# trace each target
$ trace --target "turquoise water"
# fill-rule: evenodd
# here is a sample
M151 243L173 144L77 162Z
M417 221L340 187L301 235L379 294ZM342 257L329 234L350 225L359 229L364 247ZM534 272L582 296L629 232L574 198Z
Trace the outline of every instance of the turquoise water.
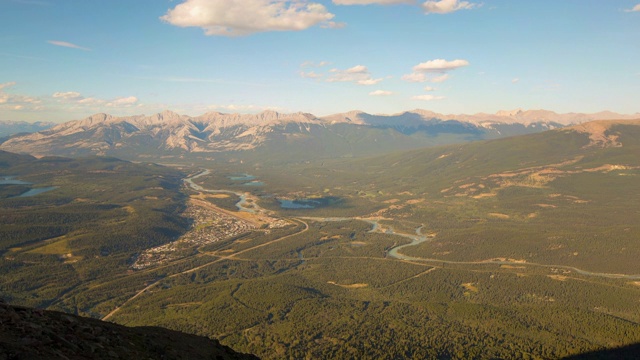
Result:
M31 183L15 179L15 176L0 176L0 185L30 185Z
M329 207L338 205L342 203L342 199L337 197L329 196L324 197L312 198L295 199L291 200L287 199L278 199L281 208L286 209L313 209L318 208Z
M261 181L249 181L251 182L244 183L241 185L248 186L252 186L256 187L265 186L265 183Z
M229 179L235 181L251 181L256 179L256 177L252 175L248 174L238 174L240 175L236 175L228 176Z
M28 191L16 197L30 197L34 196L53 190L57 188L58 187L46 187L42 188L35 188Z
M27 182L20 180L15 179L15 176L0 176L0 185L33 185L33 183ZM42 188L33 188L25 192L20 195L13 197L30 197L35 196L55 189L58 187L44 187Z
M311 209L316 208L319 204L320 203L314 201L308 200L295 200L277 199L280 203L280 207L284 209Z

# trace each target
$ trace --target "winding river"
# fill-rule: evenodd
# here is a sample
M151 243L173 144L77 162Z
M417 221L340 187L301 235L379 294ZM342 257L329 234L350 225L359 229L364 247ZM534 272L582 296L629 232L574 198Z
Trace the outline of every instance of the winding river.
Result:
M252 213L256 213L256 208L257 204L249 204L247 200L247 194L228 190L214 190L206 189L199 185L194 182L193 180L203 176L209 175L211 173L210 170L205 170L193 176L184 179L184 182L188 184L191 188L197 191L212 193L232 194L237 196L241 199L235 204L239 211L242 211Z
M413 246L417 246L434 238L422 234L422 230L423 226L418 227L415 234L406 234L396 232L391 228L381 231L377 220L372 219L331 217L327 218L323 218L305 217L304 219L319 221L342 221L359 220L372 224L372 229L368 232L380 232L389 235L398 236L411 239L411 243L396 246L388 250L387 256L396 259L410 261L457 265L484 265L488 264L501 265L536 266L537 267L566 269L585 276L617 279L640 280L640 274L617 274L594 272L584 270L570 266L562 265L551 265L528 262L522 262L502 260L464 261L457 261L409 256L401 253L400 250Z
M468 261L455 261L429 258L415 257L402 254L400 251L406 248L419 245L432 239L433 238L422 234L423 225L415 229L415 234L408 234L396 232L390 227L382 231L379 225L378 220L355 217L300 217L303 219L331 222L338 221L350 221L354 220L365 221L373 226L368 232L378 232L386 234L410 239L411 243L396 246L390 249L387 253L389 257L401 260L426 262L443 264L462 265L480 265L484 264L507 265L530 266L566 269L585 276L617 279L640 280L640 274L636 275L626 274L615 274L592 272L565 265L551 265L527 262L521 262L502 260ZM227 190L212 190L203 188L192 180L210 174L210 170L205 170L184 180L191 188L197 191L212 193L223 193L237 195L241 199L236 203L236 207L241 211L255 213L259 207L255 204L248 204L247 199L247 193L243 193ZM301 252L298 256L302 257Z

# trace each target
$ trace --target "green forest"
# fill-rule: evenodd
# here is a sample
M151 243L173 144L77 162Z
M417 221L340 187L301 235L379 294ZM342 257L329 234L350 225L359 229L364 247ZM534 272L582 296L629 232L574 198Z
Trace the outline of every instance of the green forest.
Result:
M204 162L181 167L129 162L105 157L69 159L53 157L39 158L0 152L0 178L11 177L24 183L0 185L0 296L8 302L90 316L132 326L158 326L219 339L224 345L268 359L361 358L548 359L640 343L640 262L640 213L636 207L640 199L640 127L617 125L608 130L623 145L615 147L594 146L587 134L562 130L519 137L418 150L369 158L264 166L260 161L211 165ZM199 196L216 211L249 223L260 215L287 225L271 228L267 224L212 242L180 248L180 256L139 269L131 267L141 253L169 245L194 229L193 219L183 214L194 196ZM183 180L204 169L212 172L193 180L205 189L221 189L234 194L216 197L214 192L193 190ZM232 174L250 174L265 185L250 187L231 179ZM250 195L255 214L241 214L235 203ZM281 199L323 206L281 209ZM19 197L33 188L55 188L35 196Z

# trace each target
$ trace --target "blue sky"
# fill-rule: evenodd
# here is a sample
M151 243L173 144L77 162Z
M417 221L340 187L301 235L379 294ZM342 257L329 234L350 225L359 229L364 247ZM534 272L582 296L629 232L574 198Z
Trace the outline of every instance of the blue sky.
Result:
M248 113L271 109L283 112L309 112L319 116L354 110L389 114L419 108L450 114L473 113L515 109L547 109L559 112L593 112L609 110L627 114L640 112L640 0L430 0L319 0L297 1L271 0L0 0L0 120L59 121L79 119L101 111L115 115L150 114L167 109L183 114L198 115L211 111Z

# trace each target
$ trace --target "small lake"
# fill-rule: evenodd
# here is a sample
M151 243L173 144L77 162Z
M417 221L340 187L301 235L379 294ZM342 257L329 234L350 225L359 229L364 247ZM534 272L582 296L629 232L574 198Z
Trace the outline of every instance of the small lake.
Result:
M242 182L240 185L244 186L257 187L265 186L265 183L257 179L257 177L253 175L247 174L233 174L235 175L231 175L227 176L227 178L233 181Z
M52 190L57 189L57 187L45 187L43 188L37 188L31 189L28 191L16 197L30 197L38 195Z
M281 209L313 209L332 206L340 203L343 200L337 197L330 196L326 197L305 199L278 199Z
M296 200L278 199L281 208L286 209L311 209L315 208L320 204L316 202L309 200Z
M237 175L232 175L228 176L229 179L235 181L251 181L256 179L256 177L252 175L248 174L235 174Z
M30 185L31 183L15 179L15 176L0 176L0 185Z
M55 189L58 187L44 187L42 188L33 188L19 195L11 197L13 198L28 197L35 196ZM33 183L27 182L20 180L16 179L15 180L16 176L0 176L0 185L33 185Z
M265 183L261 181L251 181L249 182L241 184L244 186L248 186L257 187L265 186Z

